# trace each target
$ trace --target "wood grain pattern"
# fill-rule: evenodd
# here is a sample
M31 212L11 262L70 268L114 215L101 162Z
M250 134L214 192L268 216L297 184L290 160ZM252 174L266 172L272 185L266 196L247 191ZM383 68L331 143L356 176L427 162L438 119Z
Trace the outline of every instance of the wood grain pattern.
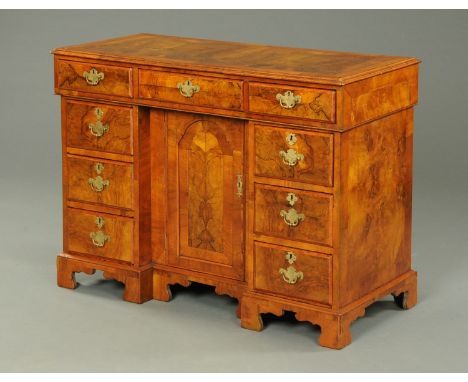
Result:
M168 165L167 200L170 223L168 231L169 249L168 255L171 263L197 270L239 278L243 277L242 261L243 243L243 196L236 195L237 174L243 175L243 122L225 119L178 113L167 113L168 153Z
M249 44L243 43L149 34L139 34L129 36L54 49L53 54L68 55L79 57L110 58L117 62L136 62L140 64L232 74L255 76L274 79L283 78L293 81L324 83L340 85L418 63L417 59L412 58L342 52Z
M342 137L342 160L341 188L342 196L346 202L342 205L341 218L343 223L340 235L342 245L341 288L347 292L341 298L342 306L350 303L370 291L406 272L410 269L411 257L411 246L410 237L405 234L410 229L411 203L412 111L404 111L345 133Z
M275 237L307 242L317 243L325 245L332 245L332 234L331 229L332 217L331 213L332 205L332 196L325 194L283 188L256 184L255 189L255 232ZM281 210L288 211L291 207L287 201L287 195L292 192L299 198L292 208L305 215L304 220L294 227L288 226L280 215Z
M333 186L333 135L327 134L301 131L294 129L277 126L254 123L255 135L255 175L264 177L282 179L292 181L306 182L318 185L329 186ZM303 154L304 159L298 161L295 166L291 166L285 163L280 155L282 151L286 152L290 149L294 149L298 154ZM287 137L291 132L295 135L297 142L293 144L287 143Z
M148 109L135 107L132 114L133 118L134 151L139 154L135 156L133 185L135 226L134 235L134 262L137 267L145 267L151 263L152 259L152 251L151 206L151 170L150 113Z
M73 100L66 100L67 136L67 147L71 147L122 154L133 154L132 110L132 108L98 103L92 103ZM101 136L96 136L90 129L90 124L95 124L99 119L103 125L108 125L108 130ZM103 113L102 118L98 119L95 111L99 108Z
M166 123L166 119L167 115L164 111L156 109L150 109L149 129L150 133L150 180L151 194L150 198L151 210L151 241L152 261L156 264L167 264L168 261L167 256L167 223L169 207L167 200L168 160L167 128Z
M188 224L188 246L207 250L224 253L224 244L222 231L223 227L223 204L224 198L223 191L223 155L232 155L232 149L228 147L223 148L215 135L207 125L200 122L190 128L197 129L188 141L181 142L181 148L188 151Z
M395 71L350 84L344 87L344 100L342 116L344 126L354 126L374 119L409 107L417 103L418 95L418 65L413 65L398 71Z
M133 262L133 231L134 227L132 219L111 215L86 211L76 210L69 207L66 214L68 244L64 251L92 255L122 261L129 262ZM110 237L101 248L94 245L89 233L101 231ZM96 219L98 216L104 218L105 223L102 228L97 228Z
M94 93L112 94L117 96L132 97L133 91L131 80L132 69L130 68L106 65L99 63L90 63L71 61L59 60L57 64L56 83L57 87L65 89ZM96 85L89 85L84 78L83 73L92 69L93 67L100 72L104 73L104 78Z
M294 248L275 246L257 242L255 245L255 287L256 289L297 299L309 300L328 305L331 305L331 280L332 264L331 256L317 253L298 250ZM291 264L285 259L285 255L291 251L295 254L296 260L292 265L297 271L303 273L303 279L294 284L288 284L283 278L279 271L281 269L287 269Z
M322 89L302 88L296 87L260 84L256 83L249 83L249 111L257 113L281 115L296 118L309 119L330 122L335 122L335 92ZM292 91L294 95L301 97L301 102L292 108L288 109L282 107L276 97L278 93L283 95L287 91Z
M131 209L133 208L133 166L130 164L125 164L104 160L84 158L81 157L67 156L68 180L68 196L69 200L103 204L110 206ZM98 176L109 181L109 185L104 187L103 191L99 192L94 191L89 183L89 177L94 179ZM101 174L98 174L95 168L97 163L103 164L104 168Z
M146 99L155 99L172 102L193 105L197 105L225 109L233 109L238 110L242 109L242 82L212 77L204 77L187 74L172 73L139 69L139 86L138 91L139 97ZM200 90L191 97L186 97L182 95L177 87L178 83L182 83L189 80L195 85L198 85Z

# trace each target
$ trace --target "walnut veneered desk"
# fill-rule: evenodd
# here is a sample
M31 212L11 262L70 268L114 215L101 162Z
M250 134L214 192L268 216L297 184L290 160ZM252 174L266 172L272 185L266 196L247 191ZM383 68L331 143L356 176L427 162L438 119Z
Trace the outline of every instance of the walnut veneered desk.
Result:
M373 302L391 293L400 307L409 309L417 302L416 273L411 268L411 223L413 108L418 99L418 59L256 45L142 34L62 48L53 51L55 58L55 91L62 99L64 250L57 258L58 285L75 289L74 273L102 270L105 278L115 279L125 284L124 300L139 303L152 299L167 301L171 298L170 285L196 282L214 286L217 294L226 294L239 300L238 314L243 328L262 330L261 313L295 312L297 319L321 326L320 345L340 349L351 342L350 325Z

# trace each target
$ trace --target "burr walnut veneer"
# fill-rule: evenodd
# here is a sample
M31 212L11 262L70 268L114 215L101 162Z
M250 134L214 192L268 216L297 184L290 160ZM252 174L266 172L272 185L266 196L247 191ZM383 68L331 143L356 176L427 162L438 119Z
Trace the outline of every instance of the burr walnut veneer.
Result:
M416 302L416 274L411 268L411 216L413 109L418 97L418 59L244 44L143 34L120 38L54 49L55 91L62 99L64 249L57 259L58 286L76 288L75 273L102 270L105 278L113 278L125 284L124 300L140 303L153 299L168 301L171 297L170 285L195 282L215 286L215 293L228 295L239 300L238 314L242 328L262 330L262 313L282 315L284 311L294 311L296 318L321 327L320 345L340 349L351 342L350 323L364 314L366 306L391 293L401 308L411 308Z

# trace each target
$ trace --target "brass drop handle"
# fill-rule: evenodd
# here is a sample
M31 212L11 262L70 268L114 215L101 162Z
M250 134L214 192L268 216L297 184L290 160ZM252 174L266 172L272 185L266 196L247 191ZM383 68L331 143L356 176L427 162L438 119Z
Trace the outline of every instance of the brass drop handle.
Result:
M97 232L90 232L90 237L94 246L99 247L103 247L107 241L110 241L110 236L106 234L102 231L103 226L104 228L105 220L101 216L97 216L99 217L96 217L96 224L99 229Z
M288 262L290 265L286 268L288 269L280 268L279 270L279 274L281 274L284 281L289 284L295 284L299 281L303 280L304 276L303 272L297 271L294 266L291 265L296 261L297 258L294 252L289 251L285 256L285 258Z
M291 109L295 107L297 105L301 103L301 96L296 95L291 91L285 91L285 93L284 94L278 93L275 98L279 101L280 106L286 109Z
M286 199L290 207L288 211L284 210L280 210L280 215L283 219L286 224L291 227L296 227L299 223L305 219L305 215L301 213L298 213L296 209L293 208L294 204L300 199L292 192L287 194Z
M105 188L109 186L110 184L109 180L105 179L100 175L104 169L104 165L100 163L96 163L95 167L94 168L98 175L94 178L89 177L91 178L88 179L88 183L95 192L102 192Z
M193 84L191 80L187 80L182 83L178 83L177 86L181 95L185 96L183 97L191 98L194 94L199 92L200 90L200 86L195 84Z
M280 150L279 155L282 159L283 163L289 166L293 167L297 165L299 161L304 160L304 155L300 153L299 153L294 149L289 149L286 151Z
M286 224L291 227L296 227L299 223L305 219L305 215L301 213L298 213L294 208L290 208L288 211L282 210L280 211L280 215L283 219Z
M292 266L288 266L288 268L286 269L280 268L279 272L282 276L283 280L289 284L295 284L303 279L303 272L299 272Z
M93 68L89 70L91 71L84 71L83 76L86 81L88 85L94 86L98 85L100 81L104 79L104 73L102 72L98 72L98 70L94 68Z
M104 135L109 129L109 125L108 124L104 124L102 123L102 119L104 115L104 113L101 108L96 108L95 111L96 118L96 122L92 123L91 122L88 126L91 132L91 134L99 138L100 137Z

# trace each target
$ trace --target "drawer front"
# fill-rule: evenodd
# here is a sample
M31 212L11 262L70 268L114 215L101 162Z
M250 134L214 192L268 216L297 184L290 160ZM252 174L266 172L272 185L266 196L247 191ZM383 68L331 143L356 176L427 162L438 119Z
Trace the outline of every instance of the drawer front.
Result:
M131 164L123 164L112 162L74 157L68 157L67 161L68 185L68 198L71 200L102 204L114 207L129 209L133 209L133 172Z
M330 246L332 245L332 196L320 193L303 191L279 187L255 184L255 232L260 234L298 241L306 242Z
M58 60L57 67L57 86L62 89L72 90L126 97L132 97L131 79L132 69L130 68L90 63L72 61Z
M330 90L272 85L253 83L249 83L249 107L251 112L291 117L314 120L331 123L335 123L335 92Z
M180 74L148 70L139 70L139 97L144 98L190 105L203 106L225 109L242 110L242 82L233 80L195 76L188 74Z
M111 215L96 213L68 208L67 213L66 242L68 247L67 251L98 256L106 258L128 262L132 262L133 244L133 219Z
M333 183L333 135L324 133L306 132L270 126L255 124L255 175L260 176L302 182L331 187Z
M87 103L78 101L66 100L66 110L67 146L86 149L102 151L123 154L133 154L132 128L132 108L114 106L103 104Z
M284 247L255 243L255 288L261 290L284 295L288 297L313 301L329 305L331 305L332 257L327 255Z

